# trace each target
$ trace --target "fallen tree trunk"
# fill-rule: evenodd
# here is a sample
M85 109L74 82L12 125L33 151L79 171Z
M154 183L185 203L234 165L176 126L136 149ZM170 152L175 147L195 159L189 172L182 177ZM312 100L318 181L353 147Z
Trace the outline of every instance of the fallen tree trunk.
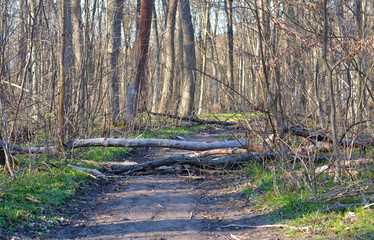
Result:
M42 153L46 153L55 154L59 152L58 149L58 147L54 146L41 146L27 147L23 147L16 144L9 143L9 149L17 152L26 154L31 153L29 154ZM4 144L5 143L4 141L0 139L0 144Z
M295 135L299 136L312 140L324 142L328 143L332 143L332 141L331 137L323 133L319 133L314 131L308 130L299 126L294 126L290 127L286 127L282 130L285 132L290 132ZM352 147L356 148L369 147L373 147L374 145L374 139L371 137L369 137L365 139L355 138L346 138L340 139L339 144L342 147Z
M216 159L200 158L200 159L193 157L171 157L159 159L144 163L134 165L126 166L121 166L113 165L111 168L115 174L119 174L128 172L141 171L150 169L154 169L162 166L166 166L176 164L187 164L197 166L223 167L231 167L238 164L243 164L247 163L251 161L260 161L272 159L276 158L276 154L268 153L256 153L252 154L237 156L224 156Z
M193 156L196 157L202 157L214 155L222 155L233 154L237 155L248 154L248 150L246 149L239 149L233 148L235 149L229 148L227 149L216 149L199 152L194 153Z
M77 139L67 144L67 148L70 150L74 148L91 147L99 146L108 147L127 147L131 148L140 147L160 147L180 149L186 150L201 151L224 148L248 148L250 151L256 148L260 148L261 144L255 143L250 142L242 140L232 140L221 142L213 142L209 143L205 142L200 142L182 141L166 139L135 139L113 138L94 138L90 139ZM16 151L20 153L53 153L51 154L58 153L58 147L54 146L40 147L24 147L14 144L9 144L10 149ZM0 140L0 142L1 143L4 141Z
M251 145L253 143L242 140L232 140L221 142L213 142L209 143L205 142L200 142L182 141L166 139L134 139L112 138L95 138L91 139L80 139L74 140L72 144L72 148L91 147L95 146L112 147L127 147L131 148L136 147L159 147L179 149L188 150L201 151L214 149L225 148L246 148L247 145Z

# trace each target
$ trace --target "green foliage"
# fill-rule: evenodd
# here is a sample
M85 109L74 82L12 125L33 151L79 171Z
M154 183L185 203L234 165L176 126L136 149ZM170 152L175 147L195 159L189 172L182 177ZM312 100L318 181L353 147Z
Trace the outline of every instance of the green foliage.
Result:
M60 164L57 162L54 164L59 164L61 168L55 168L51 169L42 164L33 171L29 171L17 176L16 181L3 186L0 191L0 227L11 230L11 226L23 225L38 220L47 223L51 223L56 221L57 217L53 214L53 210L63 206L66 200L73 196L79 186L88 179L86 174L66 168L66 164ZM8 176L1 175L0 180L2 183Z
M126 155L129 151L130 150L129 148L111 147L87 147L89 148L81 149L77 149L73 151L73 155L75 159L76 158L95 161L97 162L114 161L116 157L122 157Z
M141 134L141 138L147 139L148 138L171 138L177 136L175 135L180 135L189 134L201 129L201 126L181 127L183 126L171 126L167 127L163 127L165 128L147 130L142 136Z
M306 184L299 181L300 187L293 187L289 182L284 180L286 173L278 170L273 172L258 163L251 163L243 169L244 173L249 177L249 183L243 191L252 201L258 209L269 213L270 217L274 222L301 227L312 226L309 231L290 229L283 230L287 235L293 238L299 237L306 238L324 239L329 238L334 239L338 237L342 239L350 239L354 238L369 239L374 239L374 209L365 209L361 206L349 205L354 207L338 208L336 204L349 204L362 203L362 197L353 197L339 198L338 200L322 201L314 199L310 189ZM329 188L336 188L337 186L333 182L333 176L319 176L318 183L320 187ZM357 178L361 179L365 178L372 179L373 171L367 170L363 175L357 174ZM348 177L342 177L343 182L342 187L352 184L352 180ZM278 195L274 188L274 179L276 179L276 185L279 191ZM293 178L298 177L295 171ZM353 219L348 217L354 215ZM324 194L324 191L319 192Z
M237 112L235 113L214 113L216 114L206 113L201 115L200 118L204 120L213 121L219 121L234 122L238 122L243 121L246 119L245 118L250 119L263 115L260 113L252 113L254 112L249 113L245 113L245 115L243 113Z

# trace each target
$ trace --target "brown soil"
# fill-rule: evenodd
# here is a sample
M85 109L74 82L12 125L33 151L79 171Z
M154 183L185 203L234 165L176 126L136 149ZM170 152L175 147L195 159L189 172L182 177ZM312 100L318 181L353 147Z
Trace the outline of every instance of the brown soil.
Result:
M271 224L265 215L254 214L250 204L235 186L238 182L229 174L224 175L220 174L211 175L194 172L189 173L173 170L174 173L162 174L158 173L145 175L131 175L110 176L110 181L96 182L86 189L86 193L71 201L65 213L66 218L61 225L49 231L44 239L168 239L219 239L279 239L280 234L275 229L267 228L249 229L227 226L231 224L244 225L258 225ZM167 149L140 149L132 157L131 161L143 162L154 158L187 154L191 154L190 151ZM225 136L230 136L226 133L195 134L187 137L186 140L195 141L217 141Z

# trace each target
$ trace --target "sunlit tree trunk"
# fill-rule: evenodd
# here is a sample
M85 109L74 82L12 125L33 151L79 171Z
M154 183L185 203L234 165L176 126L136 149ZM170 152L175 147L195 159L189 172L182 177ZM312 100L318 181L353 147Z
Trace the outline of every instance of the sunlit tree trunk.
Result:
M161 47L159 34L158 23L158 19L157 15L156 6L154 2L153 11L153 30L155 39L156 47L156 74L154 83L153 88L152 104L151 108L152 112L156 112L158 109L158 103L160 92L160 87L161 69L161 65L160 61L161 61L160 57L161 53Z
M58 119L59 125L58 134L58 138L60 146L62 150L64 149L65 131L65 93L66 89L65 88L66 86L65 71L66 73L65 64L66 38L66 22L65 22L67 15L67 11L66 0L62 0L61 17L60 40L60 59L59 66L60 70L59 91L59 96Z
M171 109L166 109L168 104L170 108L170 101L171 97L174 78L175 70L175 43L174 43L176 16L178 0L170 0L167 20L166 27L166 41L165 45L166 51L166 59L165 74L162 91L159 112L171 111Z
M195 75L194 70L196 67L196 55L195 51L194 30L192 22L189 0L179 0L180 7L181 11L182 22L183 34L183 39L185 62L185 66L184 70L185 76L182 87L182 94L181 105L179 110L179 114L183 116L192 115L193 111L194 98L195 90Z
M230 87L231 88L229 92L230 95L229 98L231 112L235 110L235 102L233 101L234 95L234 81L235 83L234 74L234 54L233 56L234 46L233 25L233 15L232 6L233 0L225 0L225 7L227 23L227 36L228 40L227 55L227 77L228 83Z
M209 5L211 3L206 3L205 6L205 13L204 20L205 20L203 29L204 33L203 40L203 44L201 49L202 53L202 72L205 73L207 69L207 57L208 37L208 33L210 30L210 16L209 18L210 13L210 9L211 9ZM201 74L200 86L200 90L198 106L198 115L200 115L202 111L203 106L204 92L205 82L206 76L205 74Z
M110 86L109 103L111 107L109 108L111 112L110 113L112 123L117 124L119 121L119 76L120 76L118 64L119 64L119 58L121 46L121 24L122 18L123 0L113 0L108 3L108 8L110 23L110 43L108 49L110 56L110 69L111 71Z
M145 70L147 63L148 51L150 34L152 18L152 9L153 7L152 0L142 0L141 4L139 28L137 44L136 61L136 75L134 79L130 83L127 90L127 93L125 109L125 119L127 123L131 125L136 116L138 112L138 108L140 97L140 89L141 85L144 81L145 74Z

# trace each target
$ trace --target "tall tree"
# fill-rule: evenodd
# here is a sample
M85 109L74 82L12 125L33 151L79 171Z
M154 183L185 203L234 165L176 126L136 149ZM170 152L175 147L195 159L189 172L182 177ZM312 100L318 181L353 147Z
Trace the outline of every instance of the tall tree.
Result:
M166 109L167 103L168 105L171 97L174 77L175 61L175 43L174 45L175 32L176 16L178 0L170 0L166 26L166 45L165 43L166 51L166 66L162 91L159 112L163 113ZM172 109L167 109L170 110Z
M67 6L67 0L62 0L61 4L62 4L61 12L60 45L60 56L59 67L60 71L59 94L59 99L58 118L59 126L58 135L58 139L61 149L65 148L64 147L65 133L65 93L66 89L65 74L66 71L65 66L66 39L66 28Z
M184 71L185 73L185 78L182 85L182 97L181 104L179 112L180 115L185 116L192 115L193 111L194 100L195 88L195 80L196 76L194 71L196 67L196 55L195 51L194 30L192 20L189 0L179 0L180 7L181 11L183 34L183 42L185 65Z
M203 30L204 32L202 50L202 72L205 73L207 68L207 53L208 37L210 29L210 10L211 12L210 2L207 2L205 5L204 25ZM202 111L204 94L204 88L206 75L201 73L200 90L198 106L198 115L200 115Z
M112 123L119 123L119 76L120 76L118 67L119 59L121 44L121 24L123 12L123 0L111 0L108 4L108 12L111 23L111 28L109 49L108 50L110 54L110 68L111 72L109 104L111 107L110 112L111 110Z
M337 137L338 131L336 123L336 114L335 95L334 88L333 73L334 69L330 65L327 58L328 46L329 25L328 12L328 0L324 0L323 5L323 43L322 56L326 72L328 84L329 84L328 91L329 91L330 109L330 129L332 134L333 146L333 157L332 161L335 161L335 176L334 180L338 182L341 171L340 166L339 152L338 141Z
M145 75L145 71L147 63L149 42L151 26L152 18L152 9L153 7L152 0L142 0L141 4L140 15L140 19L138 35L137 43L136 60L136 75L134 79L130 81L127 91L125 110L125 119L128 124L132 124L138 112L138 108L140 97L140 89L141 85L144 81Z
M155 2L154 1L153 12L153 30L157 52L156 53L156 74L154 83L153 88L153 93L151 111L154 112L158 111L159 105L158 107L158 103L160 92L160 88L161 68L160 56L161 54L161 42L159 34L158 23L158 19Z
M225 7L227 23L227 36L228 40L227 55L227 75L228 83L231 89L230 90L231 110L234 111L235 107L235 103L233 99L234 97L234 54L233 56L234 46L233 25L233 12L232 8L233 0L225 0Z

